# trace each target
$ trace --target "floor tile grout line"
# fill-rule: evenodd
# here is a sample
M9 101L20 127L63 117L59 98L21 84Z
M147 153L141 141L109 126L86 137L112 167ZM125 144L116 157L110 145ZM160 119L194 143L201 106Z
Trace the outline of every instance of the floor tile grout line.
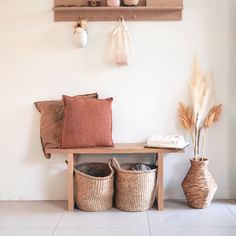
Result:
M228 228L232 228L236 229L236 226L229 225L221 226L187 226L161 226L157 225L159 226L150 226L150 228L160 228L164 229L171 228L177 228L181 229L182 228L188 229L195 228L193 229L198 229L202 228L203 229L214 228L219 229ZM133 227L127 226L105 226L101 227L93 227L93 229L143 229L143 227L140 227L138 228L134 226ZM92 227L77 227L70 226L66 227L57 227L57 229L89 229ZM24 228L27 229L35 229L33 228ZM45 229L43 228L37 228L40 229ZM9 229L13 229L11 228L6 228ZM18 229L20 228L16 228L14 229Z
M187 227L183 226L152 226L151 228L155 229L159 228L157 229L213 229L211 228L218 229L236 229L236 226L196 226L191 226ZM21 231L28 230L49 230L53 228L47 227L40 227L34 228L36 227L30 228L27 227L25 228L9 227L11 228L0 228L0 231L17 230ZM129 226L125 227L94 227L93 229L97 230L112 229L137 229L136 227L131 227L131 228ZM91 227L61 227L56 229L62 230L66 230L70 229L75 230L81 229L84 230L91 229ZM143 227L139 227L138 229L143 229Z
M63 215L65 211L64 208L60 216L59 217L59 218L52 232L51 236L53 236L56 230Z
M152 236L150 224L148 212L146 212L147 219L148 223L149 235Z
M226 207L235 218L236 218L236 216L233 211L232 211L228 205L228 203L225 204Z
M208 229L213 229L211 228L218 229L222 229L229 228L236 229L236 226L186 226L188 227L184 226L153 226L150 228L154 229L158 229L156 228L161 229L205 229L203 230Z
M15 227L0 227L0 231L3 230L20 230L18 231L25 230L51 230L54 228L50 227L21 227L23 228Z
M94 229L142 229L145 227L143 226L139 227L133 226L124 226L120 225L122 226L105 226L98 227L96 226L92 228ZM72 226L68 226L66 227L57 227L57 229L89 229L92 227L86 226L77 226L79 227ZM11 229L10 227L9 229ZM236 229L236 226L235 227Z

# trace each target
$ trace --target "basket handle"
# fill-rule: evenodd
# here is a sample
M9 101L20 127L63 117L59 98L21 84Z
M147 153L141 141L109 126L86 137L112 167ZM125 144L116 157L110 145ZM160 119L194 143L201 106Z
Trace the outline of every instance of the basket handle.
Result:
M119 163L115 157L113 157L111 161L112 165L115 169L121 170L120 164Z
M112 160L109 160L108 163L109 167L113 172L114 170L112 164Z

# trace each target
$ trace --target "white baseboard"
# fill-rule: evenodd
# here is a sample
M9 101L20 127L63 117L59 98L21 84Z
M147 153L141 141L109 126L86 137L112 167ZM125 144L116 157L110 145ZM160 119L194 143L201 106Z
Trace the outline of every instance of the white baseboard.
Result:
M230 191L225 191L219 192L217 191L214 198L217 199L236 199L236 192Z
M214 199L236 199L236 192L230 191L221 191L223 192L217 191L214 197ZM184 193L169 192L165 192L165 199L177 199L182 200L180 199L185 199Z
M16 193L1 193L0 191L0 201L8 201L33 200L37 200L41 201L46 200L66 200L67 198L67 192L65 191L52 191L54 192L49 192L45 193L39 192L38 193L32 192Z
M0 201L9 201L34 200L42 201L45 200L67 200L67 192L65 191L52 191L54 192L50 192L44 193L40 192L36 193L34 192L16 193L5 193L7 192L1 193L0 191ZM221 192L217 191L215 195L214 199L236 199L236 192L227 191L223 191ZM164 198L167 199L185 199L185 197L183 193L179 192L180 193L174 192L165 192Z

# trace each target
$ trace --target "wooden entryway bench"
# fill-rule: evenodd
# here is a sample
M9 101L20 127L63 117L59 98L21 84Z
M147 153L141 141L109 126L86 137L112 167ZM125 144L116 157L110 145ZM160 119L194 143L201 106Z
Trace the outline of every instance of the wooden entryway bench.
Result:
M158 166L158 179L157 177L158 185L157 196L158 210L163 210L164 206L164 195L163 172L163 158L165 154L172 153L182 152L185 150L177 149L148 148L144 147L144 144L115 144L115 147L102 147L86 148L66 149L50 148L46 150L47 153L54 154L63 154L67 155L68 167L67 173L68 177L68 210L73 212L74 208L74 192L73 181L74 159L74 155L99 154L97 155L104 154L154 154L156 158L156 162Z

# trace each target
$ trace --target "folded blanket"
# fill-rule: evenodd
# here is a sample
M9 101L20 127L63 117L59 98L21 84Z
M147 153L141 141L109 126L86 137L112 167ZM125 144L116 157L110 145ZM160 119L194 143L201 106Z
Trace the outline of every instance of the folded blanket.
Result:
M152 169L148 166L144 164L138 164L131 169L131 170L140 171L145 171L150 170Z

